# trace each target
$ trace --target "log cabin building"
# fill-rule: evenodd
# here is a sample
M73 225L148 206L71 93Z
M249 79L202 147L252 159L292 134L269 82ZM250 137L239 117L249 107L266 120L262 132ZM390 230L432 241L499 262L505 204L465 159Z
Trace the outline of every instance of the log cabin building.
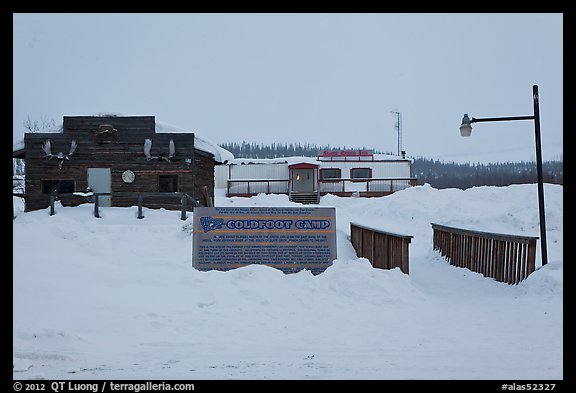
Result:
M99 206L110 206L127 207L137 205L141 197L142 206L150 208L181 209L183 195L187 196L187 210L192 211L194 206L210 206L214 201L214 166L225 161L228 152L189 132L157 132L157 124L154 116L64 116L62 132L25 133L23 143L13 148L13 158L23 159L25 163L25 212L46 208L50 205L50 197L54 190L58 193L58 198L64 206L74 206L94 200L90 193L101 194L98 198Z

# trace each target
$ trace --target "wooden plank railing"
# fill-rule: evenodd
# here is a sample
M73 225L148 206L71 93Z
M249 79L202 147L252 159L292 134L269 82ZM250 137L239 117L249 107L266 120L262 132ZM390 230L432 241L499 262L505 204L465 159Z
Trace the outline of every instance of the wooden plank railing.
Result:
M451 227L432 223L433 231L433 248L441 253L448 261L452 265L465 268L508 284L516 284L523 280L535 270L536 244L538 237L520 236L477 231Z
M61 196L71 197L69 196L81 197L90 203L94 203L94 218L101 218L100 214L100 197L113 196L137 197L138 201L138 209L137 218L140 219L144 218L143 211L143 196L149 196L177 197L180 198L181 214L181 220L187 220L188 200L194 202L192 198L189 194L181 192L125 192L103 193L95 193L91 191L87 193L80 192L68 193L59 193L54 189L50 196L50 200L49 205L50 209L49 213L52 217L55 213L55 201ZM193 202L191 206L195 206Z
M391 269L398 267L404 274L409 274L409 245L413 236L396 234L379 230L354 223L350 223L351 241L354 248L358 256L368 259L374 268Z

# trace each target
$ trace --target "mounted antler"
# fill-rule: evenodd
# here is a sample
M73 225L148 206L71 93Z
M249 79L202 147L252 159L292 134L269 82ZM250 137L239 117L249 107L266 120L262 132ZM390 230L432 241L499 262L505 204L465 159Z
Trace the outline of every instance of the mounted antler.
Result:
M77 147L77 142L74 140L71 141L70 149L69 153L65 155L62 151L57 154L52 154L51 149L51 144L50 140L46 140L43 145L42 148L46 154L45 153L45 157L49 157L49 159L53 158L54 157L58 158L60 161L59 165L59 169L62 169L62 165L65 159L69 161L69 156L71 156L75 151Z
M147 160L156 159L159 157L157 156L151 156L151 151L152 141L149 139L145 139L144 148L144 153L146 157Z
M175 154L175 145L173 139L170 139L169 144L169 153L168 157L160 157L164 160L169 162L171 158L173 158Z
M46 140L43 145L42 148L46 154L45 156L52 158L51 148L51 144L50 140Z
M169 159L173 158L175 154L175 145L173 139L170 139L169 146Z
M169 144L169 152L168 157L160 156L152 156L151 154L152 140L149 139L145 139L144 147L143 149L147 160L157 159L161 159L166 161L170 161L170 159L174 157L176 152L175 145L173 139L170 139Z
M70 151L66 157L67 160L69 156L71 156L75 151L77 146L77 142L74 140L72 140L71 143L70 147Z

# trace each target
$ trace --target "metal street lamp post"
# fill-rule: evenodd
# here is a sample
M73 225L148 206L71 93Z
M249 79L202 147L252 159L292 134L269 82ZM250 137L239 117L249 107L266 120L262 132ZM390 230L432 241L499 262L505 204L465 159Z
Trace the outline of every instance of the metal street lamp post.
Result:
M542 267L548 263L547 252L545 217L544 198L543 175L542 163L540 125L538 86L533 84L533 93L534 115L530 116L503 117L489 118L469 118L467 113L464 116L460 128L461 136L466 137L470 136L472 129L471 124L478 122L512 121L519 120L534 120L535 130L536 157L538 185L539 213L542 262Z

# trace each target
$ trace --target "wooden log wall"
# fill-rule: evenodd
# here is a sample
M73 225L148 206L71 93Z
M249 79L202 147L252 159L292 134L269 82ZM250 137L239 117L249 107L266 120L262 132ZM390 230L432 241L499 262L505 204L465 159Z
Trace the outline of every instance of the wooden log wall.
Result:
M528 277L535 269L536 245L537 237L519 236L468 230L431 223L433 230L433 247L441 253L452 265L465 268L508 284L516 284Z
M194 148L194 133L155 133L155 116L117 117L82 117L64 117L64 129L62 133L25 133L26 189L26 211L48 208L50 195L42 192L42 182L46 180L74 180L74 191L85 192L88 185L87 168L111 168L111 192L124 194L112 197L112 206L130 206L137 205L137 193L159 192L159 175L178 175L178 191L193 195L199 206L206 206L206 196L214 198L214 160L212 154ZM152 208L180 209L180 202L178 198L157 196L145 199L144 206ZM69 154L72 140L76 141L77 147L74 153L59 166L60 160L55 157L49 159L41 148L46 140L50 140L52 154ZM176 155L167 161L161 158L147 159L144 153L144 144L146 138L152 141L150 156L169 157L169 140L174 140ZM68 196L61 199L63 205L75 205L85 202L81 197ZM133 183L125 183L122 179L122 173L129 168L137 175ZM193 210L194 203L189 203L189 210ZM110 130L100 125L111 125ZM127 196L123 193L134 193L134 196Z
M409 274L409 245L413 236L402 235L378 230L360 225L355 223L350 223L351 240L352 244L358 256L368 259L374 268L391 269L398 267L404 274Z

